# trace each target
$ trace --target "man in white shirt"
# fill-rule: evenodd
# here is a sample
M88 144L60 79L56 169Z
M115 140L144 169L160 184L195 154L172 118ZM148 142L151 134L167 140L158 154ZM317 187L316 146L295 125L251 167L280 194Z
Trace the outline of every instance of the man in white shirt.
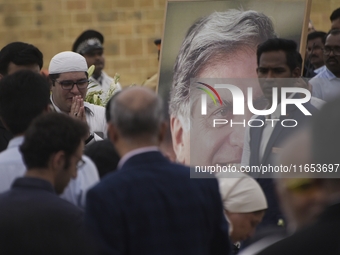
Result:
M105 64L104 49L103 45L104 41L104 37L100 32L93 30L86 30L77 38L73 45L72 51L80 54L85 57L88 67L95 65L95 69L91 77L89 77L89 87L87 93L94 91L102 90L103 92L100 96L103 103L107 99L111 85L115 82L113 78L103 71ZM118 82L115 85L115 89L114 93L121 90L121 86Z
M42 114L50 111L50 107L49 94L50 94L49 85L45 78L40 75L27 70L15 72L15 75L10 75L3 78L0 82L0 112L3 123L12 133L14 138L10 140L9 144L6 150L0 153L0 193L9 190L13 181L17 178L23 176L26 170L19 147L24 142L24 134L33 119ZM95 166L91 160L83 155L83 159L86 163L79 169L77 178L71 181L65 190L61 197L78 206L85 207L85 197L87 190L99 181L99 177Z
M321 99L325 101L329 101L337 97L340 93L340 29L334 29L336 30L331 30L327 36L325 44L323 51L326 68L320 72L313 79L309 80L313 87L312 92L313 92L313 96Z
M85 58L79 54L74 52L66 51L56 54L51 60L49 67L49 77L52 83L52 88L51 101L56 111L64 113L81 120L85 122L89 125L90 131L86 144L96 141L101 140L107 136L107 126L105 116L105 108L103 107L84 102L84 98L86 97L88 82L89 84L87 71L88 67Z

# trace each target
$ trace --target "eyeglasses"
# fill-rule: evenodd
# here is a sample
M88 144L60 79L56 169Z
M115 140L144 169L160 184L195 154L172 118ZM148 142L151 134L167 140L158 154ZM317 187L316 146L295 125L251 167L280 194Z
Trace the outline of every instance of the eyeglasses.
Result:
M339 56L340 54L340 47L329 47L325 46L323 50L324 55L330 55L331 51L333 51L333 54L337 56Z
M82 79L77 81L68 80L60 81L56 80L54 81L60 84L62 89L67 90L72 90L75 84L77 86L78 90L84 89L88 87L89 81L86 79Z
M81 157L77 164L77 169L78 169L82 168L85 164L86 163Z

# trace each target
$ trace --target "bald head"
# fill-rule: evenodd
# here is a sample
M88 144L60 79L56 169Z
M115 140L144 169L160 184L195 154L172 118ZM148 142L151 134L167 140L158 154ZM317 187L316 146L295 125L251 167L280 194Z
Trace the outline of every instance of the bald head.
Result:
M116 100L117 100L127 108L132 111L136 111L141 110L141 106L143 108L147 107L151 104L155 103L157 100L157 96L154 92L149 89L143 87L139 87L135 86L136 87L132 87L125 89L119 96L118 95Z
M116 96L111 103L111 122L121 134L125 138L135 138L149 136L157 136L164 118L163 115L163 104L161 98L150 89L136 86L125 89Z

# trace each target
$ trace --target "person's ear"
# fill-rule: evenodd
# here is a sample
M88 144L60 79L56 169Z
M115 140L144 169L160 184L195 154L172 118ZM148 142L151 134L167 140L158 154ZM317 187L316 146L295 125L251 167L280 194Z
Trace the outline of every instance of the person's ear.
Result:
M59 171L64 170L66 162L66 159L64 151L59 151L57 152L51 156L50 163L51 168L52 168L54 173L58 173Z
M0 74L0 80L5 76L1 74Z
M292 71L292 76L293 78L297 78L301 77L301 68L297 67Z
M107 130L109 141L110 139L111 143L116 144L118 142L119 138L119 133L117 129L112 123L108 123L108 130Z
M170 119L171 134L172 138L173 147L174 153L175 151L177 161L181 163L185 163L185 152L184 133L184 129L182 124L180 120L176 117L172 115ZM190 145L185 145L188 146Z

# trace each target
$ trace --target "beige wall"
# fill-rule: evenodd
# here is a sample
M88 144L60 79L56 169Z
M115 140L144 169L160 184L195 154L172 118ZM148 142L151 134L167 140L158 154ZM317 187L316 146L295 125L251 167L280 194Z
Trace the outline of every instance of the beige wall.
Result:
M310 18L312 21L316 30L320 30L326 32L328 32L330 28L330 22L329 18L333 10L340 8L340 1L338 0L312 0L312 5Z
M0 48L13 41L24 41L35 45L44 53L44 68L47 68L51 57L61 51L70 50L76 37L85 29L96 29L104 34L105 40L106 71L112 76L117 72L121 75L121 85L139 84L158 70L157 49L153 43L154 39L162 37L163 31L164 13L166 0L0 0ZM340 7L339 0L313 0L311 18L316 29L327 31L330 25L329 17L333 9Z

